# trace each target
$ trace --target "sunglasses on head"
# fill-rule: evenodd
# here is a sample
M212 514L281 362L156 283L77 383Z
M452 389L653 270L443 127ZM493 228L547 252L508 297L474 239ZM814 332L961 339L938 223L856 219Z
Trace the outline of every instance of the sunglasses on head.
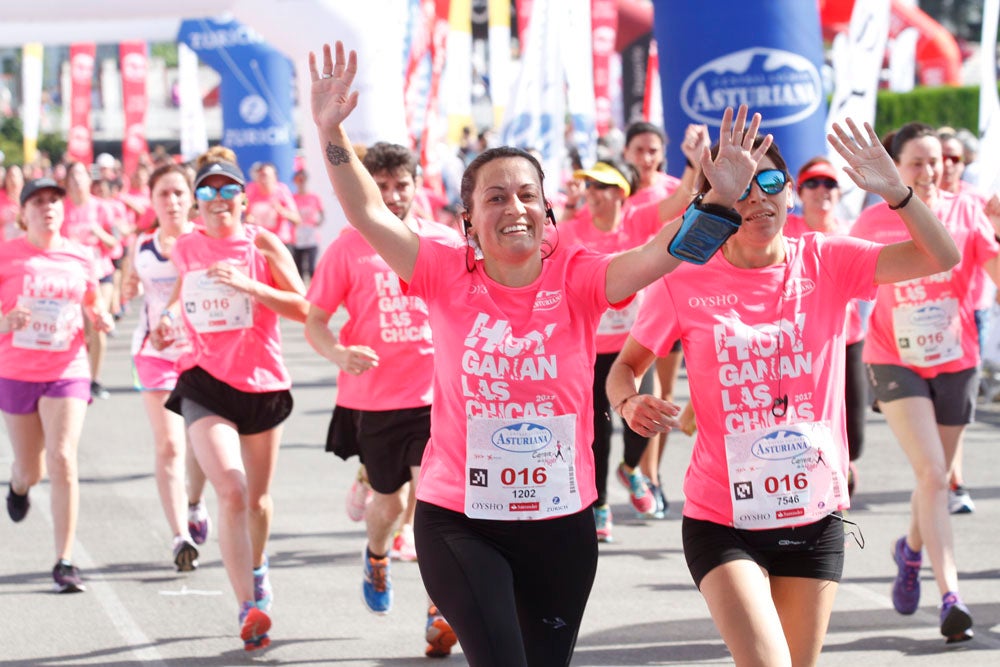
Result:
M611 188L620 187L613 184L604 183L599 181L591 180L586 180L585 185L586 189L606 190Z
M774 195L780 193L787 183L787 176L783 170L777 169L766 169L755 174L751 182L747 187L744 193L739 197L738 201L743 201L749 196L751 188L755 181L763 192L769 195Z
M942 161L956 165L962 162L962 157L957 155L944 155L942 159L944 160Z
M836 180L828 178L811 178L801 182L801 188L812 190L821 187L821 186L827 189L835 189L839 187L838 183Z
M221 196L223 200L231 200L238 196L244 190L241 186L235 183L230 183L217 188L206 185L198 187L195 191L196 199L207 202L215 199L217 195Z

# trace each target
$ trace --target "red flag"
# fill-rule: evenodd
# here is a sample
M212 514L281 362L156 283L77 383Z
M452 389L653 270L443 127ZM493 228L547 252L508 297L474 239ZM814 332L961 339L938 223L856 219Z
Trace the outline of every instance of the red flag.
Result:
M144 123L148 103L146 87L147 69L147 54L146 43L142 41L120 42L119 49L120 66L122 81L122 95L124 115L124 136L122 146L122 159L124 174L129 175L134 173L139 157L148 151Z
M90 123L91 97L91 87L95 64L96 48L95 43L78 43L70 45L70 76L71 80L70 125L67 147L67 153L72 160L81 162L89 166L93 161L93 147Z

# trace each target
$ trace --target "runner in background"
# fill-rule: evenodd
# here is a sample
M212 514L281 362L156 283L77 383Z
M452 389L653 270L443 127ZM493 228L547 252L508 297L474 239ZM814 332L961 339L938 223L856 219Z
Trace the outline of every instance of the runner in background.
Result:
M870 320L863 356L877 403L913 468L915 484L911 500L911 518L906 534L895 542L892 554L898 569L892 592L894 608L901 614L914 614L919 607L922 551L926 545L941 601L940 631L950 642L971 639L973 622L969 610L961 600L948 501L948 478L958 444L967 425L973 421L978 388L979 340L974 315L976 294L971 289L976 274L985 268L995 282L1000 276L996 231L975 199L942 191L939 187L942 170L942 147L934 129L924 123L908 123L893 134L890 153L912 195L935 213L960 251L961 261L954 268L900 284L880 286ZM885 243L897 242L907 234L886 204L864 209L852 229L853 236Z
M173 344L158 351L152 343L152 335L177 283L177 270L170 258L177 239L195 228L188 216L194 203L193 188L182 166L172 164L156 169L148 183L152 189L151 206L155 216L153 229L140 234L132 246L123 283L123 297L126 302L141 293L143 297L138 323L132 339L132 350L135 388L142 392L143 403L154 435L155 459L154 471L158 493L172 536L172 558L178 571L191 571L198 567L198 546L206 541L209 528L209 516L202 501L205 484L205 475L190 449L182 417L166 409L164 405L177 380L176 361L191 349L183 327L178 325L172 332Z
M292 253L300 275L307 285L310 281L315 271L319 242L319 228L324 220L324 210L322 201L317 194L308 191L308 173L303 169L296 172L293 177L293 181L296 188L293 198L301 219L301 223L295 226Z
M79 508L78 447L90 394L90 378L82 319L90 319L95 330L107 332L115 326L101 299L91 251L62 236L65 190L50 178L29 181L22 190L20 201L25 236L0 244L0 406L13 451L9 490L6 501L8 514L15 523L23 520L30 509L29 491L48 473L56 561L52 574L57 593L70 593L86 590L78 568L71 563Z
M275 164L261 163L256 166L254 174L254 187L247 190L247 222L260 226L276 235L288 247L289 251L293 252L294 228L301 223L301 217L297 209L293 195L287 186L278 180Z
M0 192L0 240L8 241L24 236L24 231L18 221L20 210L20 195L24 185L24 173L19 165L9 165L6 170L3 179L3 188Z
M239 604L240 635L247 651L267 647L273 594L266 551L274 509L270 489L278 454L283 422L292 411L291 380L282 358L279 315L303 322L307 311L303 285L288 250L275 235L258 226L242 223L245 178L236 163L217 161L203 163L195 179L195 193L204 226L178 238L171 256L180 277L170 301L161 314L154 335L154 346L163 348L173 341L176 324L182 320L193 349L178 360L179 379L165 406L183 416L193 450L215 492L219 503L218 532L223 563Z
M306 338L320 355L339 366L337 395L327 441L327 449L346 459L358 453L374 495L364 514L368 538L363 554L363 599L369 611L381 615L390 612L394 598L389 555L396 527L400 527L397 553L415 557L412 523L405 524L407 487L415 487L430 432L434 351L426 304L422 299L406 295L395 273L356 229L348 228L327 247L307 296L311 304L306 321ZM379 190L384 206L407 227L421 237L460 247L462 239L450 229L434 221L419 217L414 210L417 160L412 151L401 145L379 142L369 146L362 163ZM431 601L425 624L428 657L448 656L456 640L450 626ZM349 318L337 334L328 329L331 316L343 305Z
M806 161L800 169L796 178L797 195L801 203L802 215L789 213L783 232L786 237L799 239L804 233L814 232L831 235L845 235L850 233L850 223L836 218L836 212L840 194L837 172L830 161L823 157L816 157ZM861 303L855 299L848 304L845 371L845 401L847 438L849 453L849 462L847 486L849 495L853 495L858 479L858 474L855 462L863 452L866 414L870 405L868 382L862 358L867 313L872 305L865 301L863 309Z
M112 259L121 253L121 246L115 235L114 222L106 207L91 192L92 181L88 167L78 161L67 165L64 235L90 250L98 267L102 303L110 304L114 289L114 267ZM84 323L87 339L87 348L91 369L91 396L96 399L108 399L110 394L101 382L100 377L107 346L107 332L95 328L85 319Z

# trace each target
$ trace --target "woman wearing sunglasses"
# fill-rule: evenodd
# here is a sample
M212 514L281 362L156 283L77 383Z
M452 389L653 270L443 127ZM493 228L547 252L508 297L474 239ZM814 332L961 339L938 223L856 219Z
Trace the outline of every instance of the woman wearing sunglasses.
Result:
M974 314L977 296L970 286L982 269L996 282L1000 281L1000 248L995 239L997 231L976 199L941 191L942 146L932 126L911 122L894 133L890 152L909 191L940 218L960 252L962 261L950 271L892 287L880 287L870 319L863 356L877 403L913 468L916 484L911 499L911 519L905 535L897 540L891 551L898 569L892 592L893 605L900 614L913 614L919 608L922 549L926 547L941 600L940 631L951 642L972 638L972 616L959 597L957 569L948 503L948 478L962 434L974 417L978 383L979 343ZM853 236L893 243L905 234L887 205L875 205L863 211L852 229Z
M272 597L266 552L273 507L269 491L277 458L282 424L292 410L291 379L282 359L279 315L304 323L307 310L304 287L287 248L274 234L254 225L244 225L241 218L245 205L243 172L231 161L210 161L197 171L194 190L204 227L178 238L171 256L180 277L170 299L159 318L156 334L160 345L172 343L176 324L182 321L192 348L178 360L179 377L165 407L183 416L193 450L219 501L218 533L222 559L238 601L240 632L246 651L268 646Z
M850 233L850 223L837 217L837 207L841 196L836 169L826 157L814 157L806 162L799 170L796 180L798 196L802 211L801 215L790 212L783 232L786 237L798 238L809 231L831 235L844 235ZM860 456L863 448L866 413L869 405L867 379L862 358L865 330L865 321L861 313L861 306L857 300L851 300L848 306L845 377L845 399L849 455L848 492L853 495L857 480L857 471L854 463Z
M636 323L609 375L608 398L636 432L646 435L664 431L676 406L637 391L636 383L657 356L665 356L674 340L680 338L689 370L689 384L698 430L684 485L683 545L689 569L737 665L815 665L821 650L843 566L845 532L840 511L847 508L847 451L843 404L844 326L849 299L873 297L876 285L943 271L958 262L958 251L929 208L913 198L870 127L863 131L848 119L848 131L836 124L830 142L849 164L846 173L859 186L893 204L913 239L886 246L845 236L810 234L792 240L781 234L794 197L786 165L776 145L769 146L744 194L729 201L741 219L738 229L704 265L686 264L650 286Z

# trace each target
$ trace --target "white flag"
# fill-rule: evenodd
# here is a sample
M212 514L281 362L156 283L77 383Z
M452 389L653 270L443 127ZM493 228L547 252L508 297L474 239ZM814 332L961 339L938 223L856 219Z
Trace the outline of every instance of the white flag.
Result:
M185 161L192 160L208 149L208 145L201 91L198 76L198 57L194 51L182 43L178 43L178 87L180 114L181 154Z
M843 125L846 118L851 117L860 128L866 122L874 125L878 85L888 37L890 8L889 0L866 0L866 2L856 2L852 14L847 38L840 35L834 40L833 57L835 88L826 123L826 132L831 133L833 122ZM853 219L859 214L864 202L865 192L858 188L846 175L839 179L841 190L840 214L847 219ZM831 148L828 156L836 168L846 166L845 160Z
M896 92L909 92L913 90L916 76L916 47L920 34L916 28L910 27L901 31L892 41L889 48L890 52L889 63L889 90Z
M979 165L978 188L985 195L989 196L1000 191L1000 99L998 95L995 67L995 45L997 41L998 18L1000 18L1000 0L985 0L982 28L982 40L979 112L979 123L980 141L977 159Z
M36 158L41 115L41 99L43 79L42 72L43 49L41 43L33 43L23 46L22 67L22 102L21 115L23 127L23 139L24 161L25 165L31 164ZM30 178L30 174L25 174L25 178Z

